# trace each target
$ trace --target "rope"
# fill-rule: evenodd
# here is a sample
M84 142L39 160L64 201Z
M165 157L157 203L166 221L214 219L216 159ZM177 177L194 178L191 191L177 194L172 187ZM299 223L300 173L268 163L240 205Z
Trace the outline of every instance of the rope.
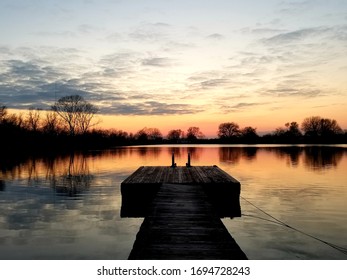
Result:
M347 255L347 248L328 242L317 237L307 233L294 227L289 225L282 221L276 218L270 214L266 212L251 202L247 199L241 196L240 195L241 198L257 209L261 212L273 219L272 220L252 215L243 214L242 216L246 216L255 218L263 220L277 224L283 226L300 233L311 238L316 240L329 246L337 250L346 255Z

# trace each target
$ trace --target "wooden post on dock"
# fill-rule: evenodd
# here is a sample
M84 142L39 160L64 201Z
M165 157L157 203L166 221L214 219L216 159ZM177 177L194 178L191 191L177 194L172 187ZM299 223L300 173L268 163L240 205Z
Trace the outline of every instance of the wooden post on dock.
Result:
M186 164L186 167L190 167L191 165L190 152L188 152L188 160Z
M171 167L176 167L175 159L174 152L172 154L172 163Z

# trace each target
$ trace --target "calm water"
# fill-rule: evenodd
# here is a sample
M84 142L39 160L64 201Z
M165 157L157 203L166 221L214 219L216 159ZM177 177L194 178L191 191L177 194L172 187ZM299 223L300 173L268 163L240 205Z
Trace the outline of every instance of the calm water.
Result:
M121 200L120 183L141 165L171 165L171 152L175 152L177 165L185 165L187 153L192 152L192 165L218 165L241 182L241 204L242 218L222 219L229 231L250 259L347 259L347 255L303 233L336 245L347 248L347 145L339 146L251 146L169 146L129 147L103 152L94 151L84 155L79 154L52 158L40 158L0 160L0 259L126 259L132 247L135 237L143 220L136 218L120 218ZM291 229L282 225L272 217L295 228Z

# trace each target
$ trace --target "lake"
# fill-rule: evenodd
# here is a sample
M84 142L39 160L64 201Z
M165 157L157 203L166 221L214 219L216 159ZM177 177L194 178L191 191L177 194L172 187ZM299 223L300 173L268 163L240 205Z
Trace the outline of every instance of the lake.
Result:
M125 147L104 151L91 151L87 153L46 157L0 158L0 259L127 259L143 218L120 218L121 200L120 183L141 165L171 165L171 156L174 151L177 165L185 165L189 151L192 165L216 165L241 182L241 196L240 200L242 216L237 218L224 218L222 221L249 259L313 259L347 259L347 145L318 146L230 145L177 145L173 146L147 146Z

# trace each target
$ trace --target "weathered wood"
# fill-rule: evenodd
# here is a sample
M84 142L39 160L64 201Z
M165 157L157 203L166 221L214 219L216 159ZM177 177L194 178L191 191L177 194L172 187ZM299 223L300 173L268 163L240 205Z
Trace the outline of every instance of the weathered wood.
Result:
M214 206L220 217L240 217L241 213L239 200L240 192L240 183L231 176L216 166L169 167L159 166L149 166L145 167L141 166L133 174L123 181L121 185L122 199L121 217L144 217L147 215L148 207L152 201L161 184L174 184L197 185L202 186L207 194L210 201Z
M188 184L201 184L216 183L220 182L234 184L239 184L239 182L231 176L216 166L198 166L186 167L182 166L178 167L152 166L142 166L135 171L131 176L124 180L122 184L139 183L157 183Z
M167 184L162 184L152 202L147 215L141 227L128 259L215 259L248 259L229 233L219 218L201 185Z

